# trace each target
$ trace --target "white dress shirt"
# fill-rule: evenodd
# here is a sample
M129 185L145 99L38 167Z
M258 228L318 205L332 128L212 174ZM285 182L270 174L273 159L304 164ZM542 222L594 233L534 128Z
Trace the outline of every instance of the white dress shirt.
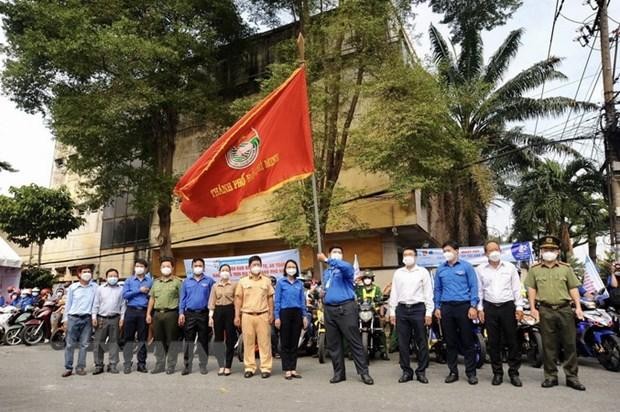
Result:
M430 274L426 268L415 265L410 269L403 267L396 270L393 277L389 300L390 316L395 316L396 307L399 303L410 304L425 303L425 316L432 316L434 308L433 295L433 289Z
M523 310L523 299L521 295L521 285L518 272L516 268L512 263L501 261L496 269L489 263L482 264L476 268L478 280L478 286L479 300L478 309L483 310L483 300L493 303L502 303L510 301L514 301L517 310Z
M126 308L126 302L123 298L123 287L118 285L111 286L107 283L99 286L96 292L91 314L94 320L97 316L109 316L120 315L120 319L123 320Z

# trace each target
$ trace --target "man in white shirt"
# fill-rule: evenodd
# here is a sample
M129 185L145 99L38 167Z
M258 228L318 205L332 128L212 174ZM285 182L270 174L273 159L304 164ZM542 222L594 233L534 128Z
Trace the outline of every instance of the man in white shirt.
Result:
M517 335L517 321L523 318L523 299L521 295L521 285L517 269L512 263L501 261L501 252L499 243L491 241L485 244L485 252L489 262L477 267L479 302L478 312L480 321L485 324L488 337L488 348L491 361L493 374L492 385L500 385L503 380L503 369L501 351L505 344L508 348L508 360L509 368L508 372L511 384L518 387L522 386L519 376L520 359L521 355Z
M415 265L416 253L414 248L406 248L403 252L403 262L405 266L396 270L393 277L389 301L390 321L396 328L398 339L400 362L400 366L403 372L398 382L402 383L413 380L413 371L410 365L410 342L413 334L418 351L418 366L415 372L417 380L422 383L428 383L425 373L429 363L429 354L428 349L426 327L431 325L434 307L433 298L433 289L429 272L425 268Z

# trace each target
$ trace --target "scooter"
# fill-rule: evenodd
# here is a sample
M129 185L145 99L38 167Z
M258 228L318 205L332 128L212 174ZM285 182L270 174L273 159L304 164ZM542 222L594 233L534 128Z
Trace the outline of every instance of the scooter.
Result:
M577 353L581 356L596 357L601 365L608 370L617 372L620 371L620 339L614 331L614 322L612 316L606 311L597 307L595 301L590 301L582 298L581 303L584 319L576 321L577 337Z
M522 353L527 357L527 361L533 368L541 368L543 361L543 356L542 339L537 321L530 313L528 304L524 308L524 315L518 326L518 338Z
M317 352L319 363L324 364L327 357L326 338L326 331L324 317L324 311L322 302L320 302L316 308L316 319L314 323L314 329L316 334L317 344Z
M29 304L15 319L13 324L8 327L4 334L3 338L3 342L7 345L12 346L18 345L23 342L22 336L22 332L26 322L32 318L35 307Z
M2 342L5 331L14 323L16 318L19 316L20 312L16 307L12 306L7 306L0 309L0 340Z
M25 326L22 332L22 338L25 345L29 346L37 344L45 339L49 339L51 336L51 316L57 308L56 304L52 301L46 301L43 305L43 307L35 312L35 317L25 323Z
M379 316L372 302L367 299L359 304L359 325L362 341L363 351L366 355L368 360L373 359L379 350L379 334L383 334L383 329L380 322ZM388 348L384 348L385 351Z
M441 323L433 315L433 323L428 332L429 351L435 354L435 360L439 363L445 363L447 360L447 346L443 338L443 333ZM475 355L476 368L480 369L485 363L487 354L486 345L486 340L484 334L484 330L478 319L472 320L472 329L474 337ZM461 345L459 345L459 354L463 355L461 349Z

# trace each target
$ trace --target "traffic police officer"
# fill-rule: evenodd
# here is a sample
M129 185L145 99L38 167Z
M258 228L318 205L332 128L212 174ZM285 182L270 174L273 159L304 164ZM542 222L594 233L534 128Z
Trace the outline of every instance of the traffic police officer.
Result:
M544 380L541 386L546 389L558 385L557 369L556 362L559 352L558 343L563 350L565 362L563 367L565 373L567 386L582 391L586 389L584 385L579 382L576 346L576 332L574 316L570 304L572 299L575 305L575 317L583 319L578 289L580 282L569 265L558 260L560 241L554 236L545 236L540 246L542 262L533 266L529 271L525 284L528 291L528 295L532 316L539 320L543 346L544 368ZM535 308L538 302L539 309Z

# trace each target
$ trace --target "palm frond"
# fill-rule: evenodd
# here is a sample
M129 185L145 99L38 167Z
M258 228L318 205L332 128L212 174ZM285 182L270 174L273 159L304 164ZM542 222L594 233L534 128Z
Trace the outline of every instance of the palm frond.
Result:
M458 82L459 74L456 67L454 55L450 52L448 44L435 26L431 24L429 31L429 35L433 52L433 61L438 67L441 76L447 80L449 84L454 84Z
M587 102L576 101L570 98L564 97L553 97L537 99L521 97L512 100L511 102L499 108L487 119L486 123L493 123L497 121L507 122L514 121L523 121L539 117L551 117L563 115L572 108L573 112L598 110L597 105Z
M554 80L564 80L568 78L556 69L559 65L562 59L555 57L551 57L548 59L537 63L521 72L498 89L493 93L492 98L498 101L507 101L516 97L520 97L526 92L535 89L544 83Z
M502 45L498 48L491 58L485 70L483 80L487 83L495 85L500 80L508 67L509 63L516 55L521 44L521 40L524 30L522 29L513 30L504 41Z
M458 59L458 70L464 80L467 81L473 80L478 78L483 68L483 55L482 42L479 31L471 28L464 33L464 38L461 44L461 52Z

